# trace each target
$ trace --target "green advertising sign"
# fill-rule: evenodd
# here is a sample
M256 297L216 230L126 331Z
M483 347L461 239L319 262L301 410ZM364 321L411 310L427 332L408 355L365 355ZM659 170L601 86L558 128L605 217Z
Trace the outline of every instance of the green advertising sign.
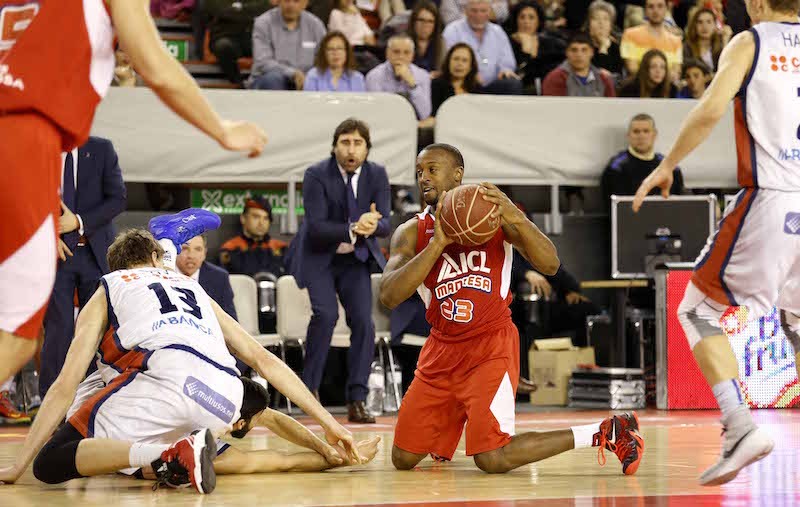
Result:
M266 189L255 190L247 189L221 189L209 188L207 189L191 189L191 206L209 210L219 214L240 214L243 210L245 201L252 196L263 196L270 204L274 214L286 214L288 210L288 190ZM304 214L302 192L296 191L296 213L300 215Z
M171 40L165 40L163 41L169 53L179 61L182 62L188 62L188 48L189 44L187 40L177 40L173 39Z

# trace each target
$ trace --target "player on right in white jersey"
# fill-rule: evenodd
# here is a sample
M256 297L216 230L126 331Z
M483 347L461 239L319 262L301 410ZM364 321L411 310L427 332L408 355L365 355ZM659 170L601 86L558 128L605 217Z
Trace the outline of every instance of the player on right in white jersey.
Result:
M729 206L717 233L712 236L696 261L694 274L678 310L678 316L698 364L712 390L721 410L724 430L722 454L718 462L699 476L702 485L719 485L732 480L742 468L769 455L775 443L752 420L738 374L738 361L722 329L720 319L725 318L726 326L735 318L742 326L749 320L765 315L777 304L782 310L782 320L787 336L796 340L800 325L800 168L800 0L744 0L755 27L734 37L722 53L717 73L709 88L685 120L675 143L661 163L645 180L637 191L633 206L637 212L652 188L661 187L663 197L668 197L674 167L705 140L734 99L739 184L742 188L735 202Z
M120 235L108 250L111 273L102 277L102 284L78 316L75 335L64 368L46 397L14 467L0 469L0 482L15 482L61 423L96 352L100 356L102 376L107 372L108 383L81 406L52 439L66 432L73 435L55 449L60 458L46 460L47 470L38 471L49 483L152 465L162 480L181 476L201 493L209 493L215 488L215 438L228 432L240 416L244 390L230 350L321 424L328 444L340 446L349 463L361 463L361 457L350 432L341 426L317 401L291 369L255 341L205 293L195 280L164 268L163 249L149 232L134 229ZM149 226L163 244L178 245L206 229L219 226L219 217L203 210L189 210L176 215L154 219Z

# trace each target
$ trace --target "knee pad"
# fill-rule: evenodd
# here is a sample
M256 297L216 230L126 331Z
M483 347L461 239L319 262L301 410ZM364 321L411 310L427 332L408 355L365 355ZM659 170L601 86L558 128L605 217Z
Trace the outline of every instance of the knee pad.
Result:
M780 318L782 330L793 347L795 353L800 352L800 315L784 310L780 310Z
M690 281L677 312L679 320L692 350L702 339L711 336L724 335L719 321L728 308L728 307L711 300L694 285Z
M77 447L84 437L73 427L68 422L59 429L41 450L35 459L33 465L33 474L39 480L48 484L58 484L72 479L84 477L77 471L76 462Z

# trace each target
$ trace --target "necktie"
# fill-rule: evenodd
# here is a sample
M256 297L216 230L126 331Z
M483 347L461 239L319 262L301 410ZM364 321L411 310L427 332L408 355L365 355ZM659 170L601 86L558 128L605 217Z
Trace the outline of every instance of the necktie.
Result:
M68 152L65 159L62 194L62 199L65 205L74 213L76 209L76 193L74 173L74 160L71 152ZM78 243L79 235L77 230L63 235L63 240L73 253Z
M354 174L349 172L347 175L347 201L349 222L354 223L358 222L360 215L357 204L352 181ZM362 262L366 261L368 257L368 250L365 241L363 237L358 236L354 248L354 254L357 259Z

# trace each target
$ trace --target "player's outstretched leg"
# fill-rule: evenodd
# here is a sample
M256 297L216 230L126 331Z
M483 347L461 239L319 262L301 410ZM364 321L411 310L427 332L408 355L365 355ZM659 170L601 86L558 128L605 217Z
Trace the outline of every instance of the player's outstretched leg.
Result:
M678 316L694 356L720 407L723 430L722 453L717 463L701 474L699 481L701 485L711 486L723 484L734 479L741 469L767 456L775 446L773 440L756 426L751 416L739 379L738 362L727 338L721 329L720 321L729 308L708 298L690 281L678 311ZM727 318L738 318L741 326L746 323L747 317L734 314Z
M644 442L639 432L638 420L635 413L612 416L599 423L573 427L569 429L546 432L528 432L514 436L510 443L501 448L475 455L474 459L477 466L482 470L489 473L503 473L524 465L554 456L572 449L591 447L598 447L598 461L603 466L606 460L604 450L609 450L615 453L622 463L622 470L625 475L633 475L637 470L644 452Z
M175 270L175 259L181 250L181 246L192 238L210 230L218 228L221 223L221 219L216 213L199 208L189 208L174 214L157 216L151 219L148 226L149 230L165 250L163 262L166 268Z
M212 493L216 485L216 475L213 464L217 451L217 446L211 431L206 429L196 431L175 443L162 453L159 459L152 462L152 467L158 480L157 485L165 485L175 488L191 485L201 494L207 494Z

